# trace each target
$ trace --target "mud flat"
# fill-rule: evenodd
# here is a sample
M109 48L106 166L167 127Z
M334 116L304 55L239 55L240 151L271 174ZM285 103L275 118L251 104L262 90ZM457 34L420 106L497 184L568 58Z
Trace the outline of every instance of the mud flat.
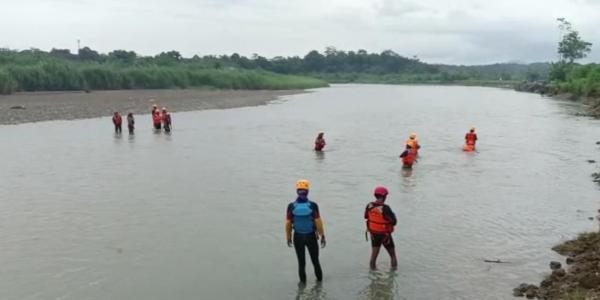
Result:
M231 108L263 105L282 96L307 92L302 90L286 90L282 91L260 90L221 90L188 89L184 90L129 90L81 92L50 92L20 93L12 95L0 96L0 125L57 120L69 120L102 117L112 115L115 110L123 114L130 112L137 114L148 114L153 104L166 107L173 112Z

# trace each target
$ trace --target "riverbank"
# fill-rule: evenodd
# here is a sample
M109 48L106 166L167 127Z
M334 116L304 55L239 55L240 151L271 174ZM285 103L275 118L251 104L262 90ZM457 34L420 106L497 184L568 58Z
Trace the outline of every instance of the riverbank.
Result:
M68 120L103 117L112 115L115 110L123 114L130 112L137 114L148 114L153 104L166 107L173 112L231 108L263 105L282 96L307 92L303 90L219 90L197 89L172 89L168 90L125 90L82 92L46 92L20 93L0 96L0 125L57 120Z
M576 101L584 104L588 107L587 112L582 115L596 118L600 118L600 97L582 96L563 91L560 87L554 85L538 82L524 82L519 84L514 85L514 89L518 91L540 94L540 95L562 100Z
M581 234L578 238L561 244L554 247L553 250L566 257L567 268L563 268L561 263L557 262L551 262L550 266L553 272L541 282L539 286L526 284L522 284L513 290L516 297L523 296L530 298L549 299L547 300L562 299L580 300L589 299L600 299L600 234L599 232Z

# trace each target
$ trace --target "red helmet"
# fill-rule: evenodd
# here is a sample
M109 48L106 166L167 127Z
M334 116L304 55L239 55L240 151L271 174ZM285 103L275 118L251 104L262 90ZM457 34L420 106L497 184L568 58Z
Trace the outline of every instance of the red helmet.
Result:
M374 191L374 195L388 196L388 189L382 186L378 186L380 187L376 187Z

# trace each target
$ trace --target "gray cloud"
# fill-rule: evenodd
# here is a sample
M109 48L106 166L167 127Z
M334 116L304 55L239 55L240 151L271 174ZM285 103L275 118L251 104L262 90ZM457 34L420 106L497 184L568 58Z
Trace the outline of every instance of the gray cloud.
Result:
M36 0L2 1L3 16L0 20L0 46L22 49L32 47L47 49L54 47L75 49L77 39L81 39L83 44L104 52L114 49L129 49L148 55L167 50L177 49L187 56L198 54L229 54L236 52L245 55L256 53L270 57L281 55L303 55L313 49L321 50L331 45L341 49L364 49L378 52L388 48L407 56L417 55L423 60L433 62L471 64L512 61L543 61L556 59L555 51L558 35L555 18L565 17L572 21L583 37L594 44L593 52L588 60L600 60L600 31L596 30L600 17L599 0L529 0L525 3L519 0L492 1L468 0L443 1L439 0L208 0L125 0L60 0L54 1Z

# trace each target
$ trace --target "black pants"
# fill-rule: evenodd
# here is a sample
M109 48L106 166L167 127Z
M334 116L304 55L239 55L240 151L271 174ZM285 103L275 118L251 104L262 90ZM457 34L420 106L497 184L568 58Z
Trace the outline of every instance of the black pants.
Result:
M122 131L122 125L120 124L115 124L115 133L120 134Z
M154 123L154 127L156 130L160 130L161 128L161 123Z
M164 126L165 133L166 132L170 132L171 130L171 125L169 123L165 123Z
M128 125L129 134L133 134L134 132L134 126L132 125Z
M318 281L321 281L323 276L318 256L319 256L319 247L316 233L304 234L294 233L293 240L294 246L296 253L298 261L298 269L299 277L301 282L306 282L306 276L305 267L306 263L305 254L305 247L307 248L314 268L315 275Z

